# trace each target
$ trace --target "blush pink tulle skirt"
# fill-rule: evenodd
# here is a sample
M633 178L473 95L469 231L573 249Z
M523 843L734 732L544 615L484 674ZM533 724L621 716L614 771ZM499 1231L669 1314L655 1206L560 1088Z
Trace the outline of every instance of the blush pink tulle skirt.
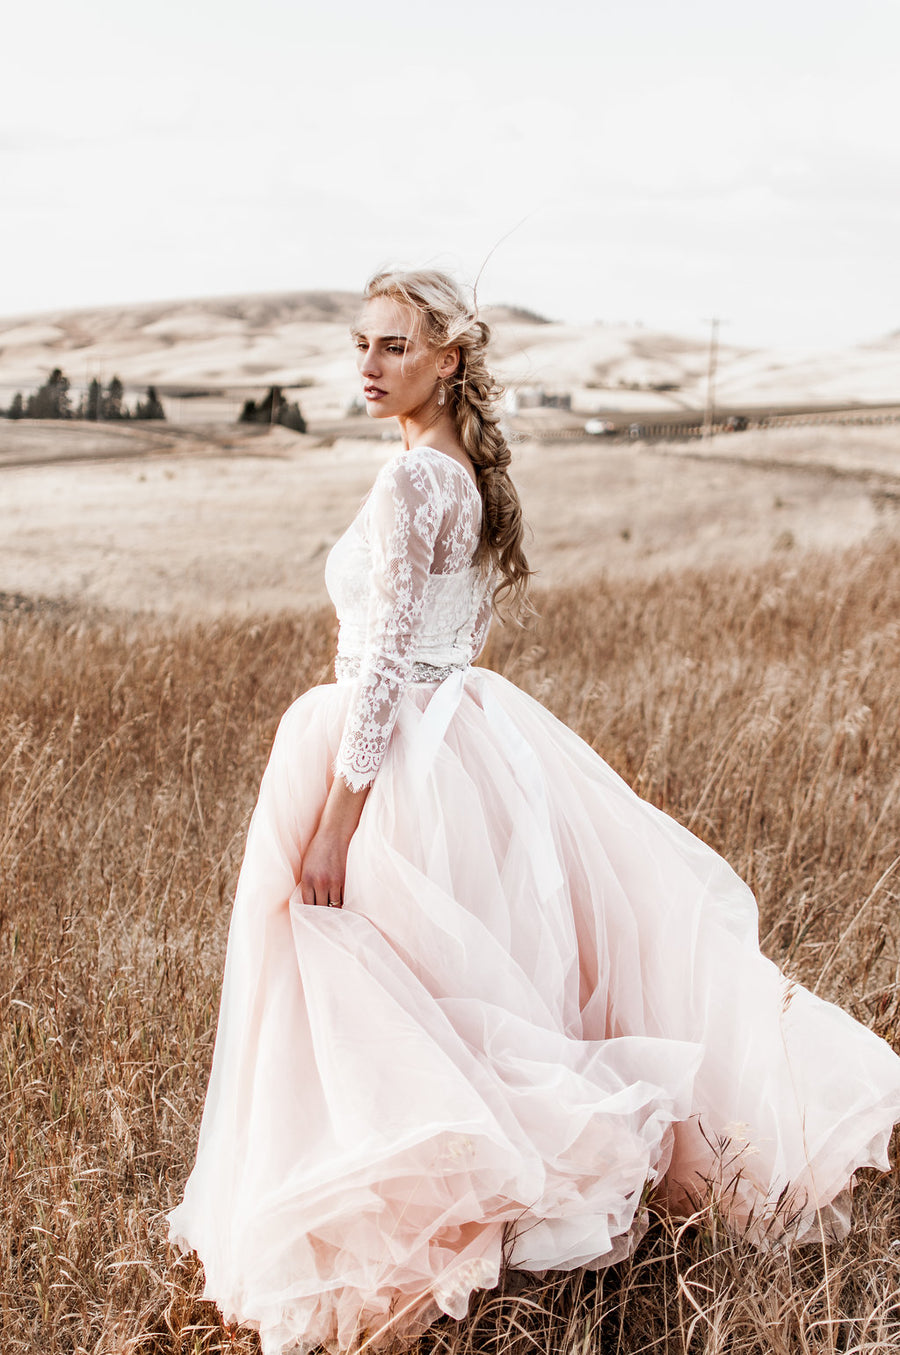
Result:
M710 847L637 796L585 743L534 700L494 673L470 668L435 686L412 686L350 847L343 910L305 907L294 887L326 794L352 688L323 685L298 699L282 718L251 824L231 924L218 1030L195 1167L169 1223L173 1242L203 1260L206 1289L227 1320L258 1327L265 1355L316 1347L342 1350L421 1330L440 1313L463 1316L473 1289L496 1284L502 1263L528 1270L605 1266L625 1256L643 1232L647 1188L660 1184L676 1210L716 1189L731 1223L761 1242L786 1234L800 1240L847 1230L846 1189L860 1167L887 1168L887 1141L900 1112L900 1060L885 1043L840 1010L788 981L758 950L756 905L748 888Z

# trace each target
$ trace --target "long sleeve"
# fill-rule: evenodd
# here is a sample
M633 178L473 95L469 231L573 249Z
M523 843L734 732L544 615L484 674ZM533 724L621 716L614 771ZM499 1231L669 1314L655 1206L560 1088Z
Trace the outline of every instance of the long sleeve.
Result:
M384 467L377 478L368 504L368 525L372 559L365 650L333 770L355 791L371 783L383 759L397 716L400 701L411 674L416 631L423 613L426 589L443 512L441 496L428 466L421 461L401 457Z

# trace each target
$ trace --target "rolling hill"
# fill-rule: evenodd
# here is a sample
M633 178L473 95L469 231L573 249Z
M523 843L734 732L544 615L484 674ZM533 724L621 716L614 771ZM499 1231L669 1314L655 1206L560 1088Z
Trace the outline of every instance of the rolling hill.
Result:
M359 301L352 292L293 292L172 301L0 319L0 405L7 405L15 390L33 390L54 366L62 367L77 392L96 377L104 383L117 374L130 392L152 383L173 398L200 392L236 400L272 383L303 390L303 408L315 418L332 418L344 411L359 389L347 333ZM494 329L497 374L511 387L540 386L551 392L570 394L576 408L583 411L674 410L703 407L709 356L706 341L632 326L551 322L511 306L484 312ZM868 344L837 351L754 349L722 344L716 386L719 402L728 405L875 403L900 400L900 332Z

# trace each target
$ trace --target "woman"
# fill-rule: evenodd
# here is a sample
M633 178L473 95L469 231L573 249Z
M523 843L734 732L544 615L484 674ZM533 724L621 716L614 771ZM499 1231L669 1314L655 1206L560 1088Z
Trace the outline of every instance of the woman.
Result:
M859 1166L887 1167L886 1142L900 1111L900 1061L886 1044L842 1012L787 981L758 951L756 906L749 890L711 849L634 794L581 739L499 675L474 667L495 603L521 611L529 572L522 548L522 520L485 359L488 332L453 282L439 272L385 273L372 279L354 336L369 415L400 420L405 449L380 470L368 500L329 556L325 577L341 623L335 684L308 691L283 716L252 821L232 919L218 1033L196 1164L170 1228L173 1241L203 1259L207 1295L233 1320L258 1326L266 1355L324 1344L336 1351L423 1329L440 1312L462 1317L473 1289L496 1284L502 1263L530 1270L608 1265L627 1254L641 1233L647 1184L678 1206L716 1190L723 1214L760 1241L780 1234L804 1240L846 1228L843 1194Z

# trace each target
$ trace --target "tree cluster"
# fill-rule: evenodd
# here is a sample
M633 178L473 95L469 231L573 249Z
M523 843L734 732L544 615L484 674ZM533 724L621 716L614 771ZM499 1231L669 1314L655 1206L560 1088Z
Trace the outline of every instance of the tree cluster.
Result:
M307 432L307 425L298 403L287 401L280 386L272 386L264 399L258 403L252 399L246 400L238 419L239 423L279 424L300 433Z
M45 383L25 399L18 391L5 413L8 419L78 419L94 421L116 421L130 419L163 420L166 416L155 386L148 386L145 400L137 402L132 413L124 403L124 385L118 377L114 375L105 389L95 377L77 405L73 409L69 381L60 368L54 368Z

